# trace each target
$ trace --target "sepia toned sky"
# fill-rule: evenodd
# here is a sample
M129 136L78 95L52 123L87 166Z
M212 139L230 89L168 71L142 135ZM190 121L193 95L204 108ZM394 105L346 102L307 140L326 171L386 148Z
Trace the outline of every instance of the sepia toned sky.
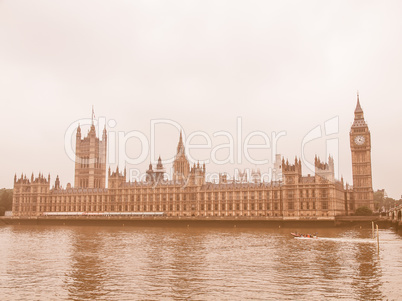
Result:
M110 1L0 0L0 123L1 127L0 168L0 187L13 188L13 174L50 173L53 181L58 174L63 186L74 181L74 163L65 152L65 135L71 125L90 117L93 104L96 116L112 120L117 125L106 128L111 132L109 149L116 149L118 133L126 135L133 131L151 137L151 120L167 119L181 125L186 137L197 131L203 131L212 141L211 148L228 141L215 134L223 131L233 135L235 143L234 161L227 164L207 164L207 171L234 173L235 168L269 169L270 164L254 164L238 157L236 151L247 135L257 131L272 137L272 133L287 132L278 140L277 151L292 162L304 148L307 160L313 162L315 153L325 159L329 140L338 142L337 167L345 182L352 183L349 131L353 121L357 90L371 134L373 181L374 189L385 188L389 196L400 199L401 195L402 143L400 138L402 105L402 1L180 1ZM125 165L144 172L151 160L173 158L180 130L169 125L160 123L155 140L155 157L146 156L142 163ZM338 132L314 140L302 147L303 139L319 125L323 130L327 120L339 120ZM141 142L133 137L123 147L130 158L141 154ZM272 160L272 148L263 150L252 150L253 158ZM194 150L193 157L202 161L208 159L211 149ZM223 158L230 155L228 149L216 152ZM205 139L198 135L192 142L203 144ZM237 135L239 118L242 124L241 137ZM263 143L259 137L250 138L256 144ZM314 173L305 166L303 174Z

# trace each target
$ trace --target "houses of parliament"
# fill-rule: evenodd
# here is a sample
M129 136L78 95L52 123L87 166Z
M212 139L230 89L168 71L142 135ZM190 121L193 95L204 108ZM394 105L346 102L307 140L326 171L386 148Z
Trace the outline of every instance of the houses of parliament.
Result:
M69 184L62 189L58 175L51 187L50 174L47 178L41 174L37 176L14 178L13 209L13 217L45 216L49 214L62 215L115 213L121 215L161 215L165 217L224 218L234 218L300 220L305 219L332 220L338 215L351 215L359 207L366 206L373 210L373 198L371 160L371 143L370 132L365 120L358 96L354 116L354 121L350 131L350 144L352 159L353 187L335 178L333 157L329 157L327 162L322 162L319 158L315 157L315 175L302 176L302 165L299 158L291 162L281 158L278 165L282 173L281 179L265 182L260 179L253 181L228 181L225 176L221 176L218 183L207 182L205 178L206 170L205 164L190 164L186 156L184 143L180 134L173 166L173 179L166 181L164 175L164 168L160 157L155 167L151 163L146 173L146 180L137 182L126 181L126 169L111 171L106 164L107 142L107 130L103 130L102 139L98 138L93 122L87 137L82 138L80 126L78 126L76 136L76 151L74 187Z

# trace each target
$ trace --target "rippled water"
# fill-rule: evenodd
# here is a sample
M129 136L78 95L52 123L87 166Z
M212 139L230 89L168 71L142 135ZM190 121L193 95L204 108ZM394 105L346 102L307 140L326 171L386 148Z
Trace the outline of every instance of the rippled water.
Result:
M350 299L365 300L400 300L402 293L401 279L402 273L402 237L391 230L380 230L380 255L377 254L377 245L370 239L371 233L369 229L325 229L319 231L320 240L298 240L291 237L288 229L141 228L117 227L98 227L2 226L0 230L0 294L3 300L138 300L144 299L189 300L275 300L279 299L292 300ZM310 230L298 229L306 232Z

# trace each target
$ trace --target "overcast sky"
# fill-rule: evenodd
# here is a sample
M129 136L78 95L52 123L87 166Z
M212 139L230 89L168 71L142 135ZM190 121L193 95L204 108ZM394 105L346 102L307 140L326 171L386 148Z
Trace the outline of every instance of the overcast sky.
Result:
M64 138L69 126L78 120L91 117L91 108L94 104L96 118L103 116L116 121L116 126L107 131L138 131L149 137L151 120L163 118L173 120L182 126L186 136L200 129L210 136L214 147L228 140L211 135L220 131L232 132L237 146L252 131L261 131L270 136L274 132L287 131L278 141L278 151L291 161L301 154L303 138L313 129L334 118L339 118L339 133L310 142L305 148L307 160L313 161L315 154L326 157L328 139L339 139L339 174L352 185L349 132L354 116L357 90L372 135L373 189L385 188L391 197L399 198L402 193L400 173L402 166L402 143L400 138L402 105L402 1L165 1L110 1L0 0L0 90L1 110L0 187L12 188L14 174L50 173L53 181L58 173L63 186L74 181L74 164L66 154ZM157 131L155 153L164 159L172 157L176 150L179 132L174 127L160 126ZM268 168L269 164L259 166L236 158L235 162L223 165L207 164L207 171L233 173L235 168ZM142 152L139 140L131 139L125 148L133 158ZM254 151L254 158L271 159L271 150ZM203 149L192 154L205 161L212 151ZM130 167L145 171L151 159L149 155L144 162ZM242 138L236 137L238 116L242 122ZM221 150L220 156L225 157L226 150ZM304 167L304 174L313 173ZM193 141L202 143L200 136ZM262 142L256 136L254 143Z

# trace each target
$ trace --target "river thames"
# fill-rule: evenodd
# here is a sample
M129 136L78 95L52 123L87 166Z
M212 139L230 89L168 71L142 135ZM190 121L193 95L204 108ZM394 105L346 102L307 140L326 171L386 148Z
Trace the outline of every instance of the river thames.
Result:
M402 237L391 229L380 229L380 252L378 256L376 240L371 239L371 229L349 228L327 228L318 231L319 240L299 240L291 237L290 231L313 232L317 229L237 228L188 228L60 226L0 226L0 294L2 300L306 300L340 299L349 300L400 300L402 293L400 282L402 274Z

